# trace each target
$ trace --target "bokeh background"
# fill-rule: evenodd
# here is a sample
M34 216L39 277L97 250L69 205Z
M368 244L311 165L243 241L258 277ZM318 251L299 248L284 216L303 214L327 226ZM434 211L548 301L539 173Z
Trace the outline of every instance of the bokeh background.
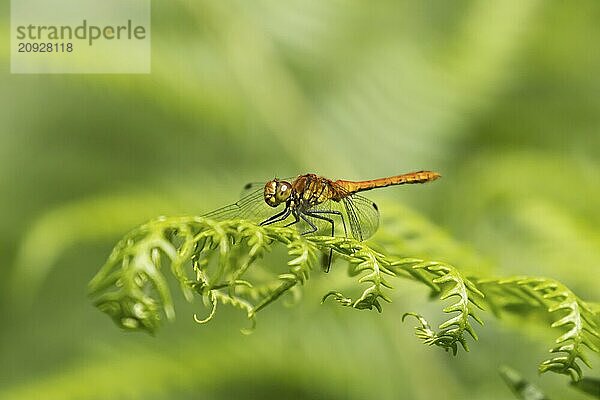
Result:
M276 304L258 314L258 329L249 337L238 332L248 323L241 313L222 307L214 322L200 327L191 320L202 304L188 305L177 295L177 319L154 336L121 331L86 298L86 285L105 260L113 244L131 228L157 215L199 214L235 200L245 182L310 172L341 179L366 179L422 169L438 170L444 178L429 185L385 189L371 194L382 210L382 228L373 243L389 241L390 231L404 236L412 255L446 261L483 276L538 275L559 279L584 298L597 301L600 272L600 3L593 0L573 2L523 0L487 1L227 1L154 1L152 15L152 73L148 75L9 75L9 40L0 40L0 321L0 397L8 399L226 399L237 398L336 399L513 399L496 371L502 363L513 367L553 398L586 399L568 386L565 376L537 375L536 368L559 333L545 326L509 318L499 321L486 312L479 341L456 357L418 343L411 323L400 323L401 313L412 310L439 317L440 303L428 301L425 289L406 281L394 281L393 304L385 304L383 314L341 308L333 303L319 304L321 296L345 279L341 263L329 276L316 270L295 307ZM7 1L0 9L0 32L8 39L9 11Z

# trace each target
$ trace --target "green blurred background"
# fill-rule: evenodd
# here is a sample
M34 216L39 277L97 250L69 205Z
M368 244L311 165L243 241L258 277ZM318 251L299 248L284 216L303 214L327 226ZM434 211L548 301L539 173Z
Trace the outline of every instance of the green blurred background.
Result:
M422 345L413 335L412 323L400 323L400 314L413 310L436 316L441 305L427 301L426 290L409 282L395 281L394 303L385 305L383 314L341 308L333 303L319 304L321 296L344 279L341 263L329 276L317 270L305 288L302 301L290 309L278 303L259 314L256 333L245 337L238 331L248 323L241 313L222 307L212 323L200 327L191 320L201 304L188 305L176 294L178 318L154 336L120 331L106 316L95 310L86 296L86 285L105 260L113 244L130 229L156 215L199 214L235 200L245 182L310 172L341 179L366 179L422 169L438 170L444 178L429 185L385 189L371 194L382 206L382 231L372 239L383 244L396 228L412 238L413 256L444 260L483 276L525 274L559 279L585 299L598 300L600 249L600 2L591 0L574 2L519 0L495 1L255 1L153 1L151 75L10 75L8 40L1 41L0 108L0 253L3 259L0 274L0 397L8 399L226 399L237 398L342 399L513 399L496 372L501 363L510 365L557 400L587 398L567 387L565 376L537 375L536 366L559 333L546 327L509 319L497 321L487 312L479 341L456 357ZM10 9L3 3L0 30L8 39Z

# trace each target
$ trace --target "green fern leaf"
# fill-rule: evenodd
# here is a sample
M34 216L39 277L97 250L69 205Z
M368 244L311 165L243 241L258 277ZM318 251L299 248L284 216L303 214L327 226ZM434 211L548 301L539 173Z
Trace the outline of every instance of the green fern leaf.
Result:
M516 277L504 279L489 279L467 278L455 267L446 263L413 258L397 258L372 249L367 243L341 237L301 236L296 230L278 227L262 227L242 220L216 221L200 217L162 218L150 222L132 231L118 243L106 263L90 283L90 293L97 307L123 328L155 333L163 317L171 320L175 314L170 292L161 266L164 260L170 263L170 268L187 300L200 296L209 310L205 317L193 316L198 323L209 322L216 314L218 303L229 305L244 312L253 325L243 333L248 333L254 328L256 314L265 307L304 284L317 264L319 253L327 254L332 250L347 263L349 277L356 277L358 285L365 285L361 295L354 299L332 290L323 297L323 301L331 297L343 306L361 310L383 310L382 302L390 302L391 278L411 279L425 285L446 305L442 310L449 317L434 330L425 318L416 313L405 313L402 320L411 315L417 319L416 336L428 345L434 345L456 354L459 348L469 351L467 337L478 340L472 321L484 325L478 313L486 305L496 314L524 307L545 312L552 317L551 327L564 330L550 351L554 355L541 363L539 370L569 375L574 382L582 378L581 362L590 366L586 351L599 352L596 342L599 337L597 323L600 308L597 304L584 302L562 284L554 280L542 278ZM254 268L265 268L256 262L276 246L284 246L287 250L287 272L278 274L264 270L263 275L271 275L270 280L258 282L249 272Z
M593 340L600 338L596 321L598 316L588 304L579 298L569 289L564 285L552 279L531 277L517 277L508 279L492 280L482 280L478 282L487 295L487 301L495 306L497 310L501 309L510 310L510 306L516 303L545 310L553 320L551 328L561 328L564 332L555 341L555 345L548 350L554 355L540 363L539 368L540 373L550 371L562 374L569 375L573 381L579 381L583 375L579 360L590 367L585 348L594 352L600 352Z

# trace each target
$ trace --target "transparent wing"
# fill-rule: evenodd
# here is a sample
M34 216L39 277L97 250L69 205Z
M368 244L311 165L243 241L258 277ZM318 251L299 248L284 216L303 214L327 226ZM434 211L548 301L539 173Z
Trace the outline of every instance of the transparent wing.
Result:
M376 232L379 226L379 212L376 203L365 197L355 194L344 198L342 201L347 211L349 221L353 237L358 240L361 241L368 239Z
M307 212L332 220L335 225L335 235L351 236L360 241L364 241L373 235L377 231L379 224L379 214L377 206L374 202L367 198L354 194L356 195L349 195L338 202L331 200L326 201L312 208ZM331 224L327 221L322 219L318 219L305 214L318 229L318 234L331 235Z
M263 187L251 191L235 203L223 207L202 215L204 217L219 220L236 219L236 218L248 220L259 223L265 220L276 213L281 209L270 207L265 203L264 198Z
M242 189L240 193L240 199L241 199L254 192L265 187L266 182L250 182L246 184L245 184Z
M379 226L379 212L376 204L368 198L355 194L351 194L343 187L334 183L334 187L337 192L341 194L345 194L340 202L343 206L351 234L356 240L363 241L372 236L377 230Z
M223 207L202 215L201 216L217 220L237 219L235 218L243 219L258 223L262 222L283 210L284 204L274 208L266 204L264 200L264 189L266 182L250 182L243 186L240 198L237 202ZM290 221L289 218L284 221L274 224L277 225L284 225ZM295 178L284 178L282 179L290 182Z
M303 214L317 227L316 235L331 235L332 229L331 223L324 219L320 219L310 215L310 214L318 216L322 218L326 218L333 221L335 229L334 232L335 235L347 236L351 233L348 216L345 208L342 203L331 200L328 200L313 207ZM310 226L304 221L300 230L304 232Z

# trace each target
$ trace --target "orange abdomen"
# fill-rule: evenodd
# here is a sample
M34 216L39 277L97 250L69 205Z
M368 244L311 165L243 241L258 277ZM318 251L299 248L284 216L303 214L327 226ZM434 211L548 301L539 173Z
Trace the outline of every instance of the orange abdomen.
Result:
M441 175L435 172L429 171L419 171L416 172L378 179L362 181L354 181L338 180L334 182L334 185L343 188L347 193L345 194L351 194L372 189L396 185L422 183L432 181L439 178Z

